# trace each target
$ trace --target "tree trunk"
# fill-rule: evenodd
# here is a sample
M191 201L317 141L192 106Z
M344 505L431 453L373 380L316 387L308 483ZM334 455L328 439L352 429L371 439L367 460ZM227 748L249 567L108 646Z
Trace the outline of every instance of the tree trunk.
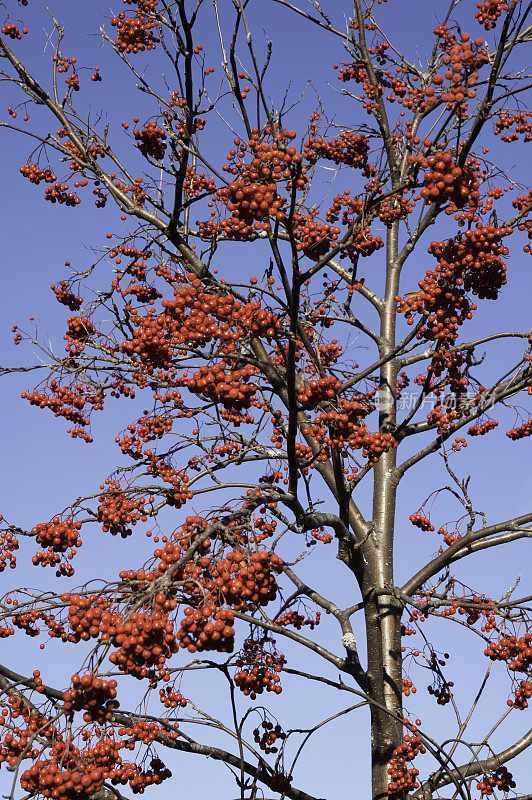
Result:
M366 584L364 591L366 602L366 624L369 695L380 705L371 707L372 776L373 800L384 800L387 796L389 762L394 750L402 741L402 670L401 647L401 606L392 594L394 585L393 564L393 548L397 483L396 474L396 449L381 455L374 472L373 525L372 539L366 551L368 564ZM398 226L396 222L388 231L386 247L386 263L387 271L384 304L381 313L381 358L389 354L395 346L396 305L394 300L399 288L399 270L396 264L398 241ZM379 394L379 429L381 433L393 433L396 425L396 390L398 367L393 358L381 367Z

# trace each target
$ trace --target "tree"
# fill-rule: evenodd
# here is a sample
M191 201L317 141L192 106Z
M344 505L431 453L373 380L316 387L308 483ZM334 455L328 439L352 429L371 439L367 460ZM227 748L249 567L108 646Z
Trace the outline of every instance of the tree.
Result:
M140 398L147 408L115 438L123 458L92 496L81 497L28 531L12 520L2 522L0 570L28 562L55 570L56 578L43 593L24 588L22 575L2 599L0 634L10 643L24 634L79 659L78 672L68 677L14 669L9 647L0 669L2 716L0 759L15 774L10 793L64 800L124 796L171 778L168 761L174 751L222 761L234 774L241 800L272 795L307 800L315 796L296 763L305 744L342 715L367 708L373 799L506 796L516 786L506 764L531 745L532 733L519 734L532 687L532 623L527 598L511 588L499 599L488 586L470 587L463 576L468 564L532 536L532 511L488 520L460 468L460 450L478 446L476 473L482 469L482 437L506 419L510 441L531 435L532 419L515 398L532 394L530 320L512 320L507 331L487 307L504 308L510 242L530 253L532 195L505 153L532 139L531 113L522 105L532 82L519 53L531 37L529 2L488 0L475 6L454 0L425 35L422 61L412 60L413 43L389 38L387 5L358 0L342 14L280 0L255 8L249 1L124 0L124 8L100 28L104 67L76 60L69 32L50 14L44 61L38 53L40 10L8 4L0 41L3 83L11 104L2 128L28 140L30 152L20 171L62 215L82 215L92 201L113 224L119 211L122 233L108 233L91 264L73 269L50 288L68 311L64 351L15 326L15 343L30 342L40 355L39 363L3 368L3 374L39 368L44 377L21 397L65 420L71 436L91 444L91 418L113 401ZM312 37L336 59L337 91L319 96L290 89L272 98L275 49L252 24L272 18L272 35L284 19L298 38ZM348 704L311 728L283 727L263 704L265 691L278 695L285 681L350 695ZM439 643L449 626L466 630L476 640L466 652L479 674L475 698L464 714ZM397 582L395 565L405 549L404 513L395 515L409 475L430 475L431 493L412 501L410 521L421 532L440 534L428 560L422 544L409 554L410 578ZM107 536L123 538L123 560L78 585L74 575L95 524ZM416 717L415 681L426 671L431 696L458 720L449 739ZM216 674L225 688L233 717L229 722L199 708L186 685L204 686ZM490 674L509 675L481 738L468 724L487 694ZM117 82L131 80L136 115L124 120L104 89L114 68ZM354 598L348 606L338 601L335 558ZM494 733L509 712L513 722L504 748L493 749ZM460 509L457 523L435 523L453 504ZM139 527L156 548L137 542Z

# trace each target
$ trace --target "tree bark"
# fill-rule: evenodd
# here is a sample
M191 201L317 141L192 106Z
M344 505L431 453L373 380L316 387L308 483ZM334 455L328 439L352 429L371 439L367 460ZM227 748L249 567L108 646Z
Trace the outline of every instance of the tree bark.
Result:
M373 706L371 713L372 785L374 800L384 800L387 796L389 762L394 750L402 741L402 670L401 647L401 606L392 593L394 585L393 562L394 527L397 484L396 467L396 449L383 453L374 469L373 530L366 553L368 564L366 585L364 589L368 663L369 695L388 710ZM396 296L399 288L399 269L397 265L398 239L398 223L387 230L386 259L387 274L380 332L382 341L380 357L386 357L395 347ZM393 434L396 422L396 391L398 368L396 359L392 358L381 366L379 394L379 431Z

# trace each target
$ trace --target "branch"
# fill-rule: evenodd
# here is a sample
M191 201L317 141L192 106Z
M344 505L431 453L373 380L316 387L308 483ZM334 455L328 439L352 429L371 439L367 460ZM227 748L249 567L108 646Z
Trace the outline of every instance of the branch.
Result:
M470 545L494 534L517 530L519 526L532 522L532 512L525 515L474 531L462 537L459 541L452 545L444 552L428 563L403 585L401 591L410 596L416 592L424 583L453 561L454 557L462 550L466 549ZM464 552L464 556L468 553Z

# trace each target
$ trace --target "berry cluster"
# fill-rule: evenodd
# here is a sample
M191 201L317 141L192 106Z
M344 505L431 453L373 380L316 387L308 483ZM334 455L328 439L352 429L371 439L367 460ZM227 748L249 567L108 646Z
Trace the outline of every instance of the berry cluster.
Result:
M342 385L341 381L333 376L327 376L311 380L303 384L298 391L298 402L301 407L307 410L312 410L322 403L333 399Z
M53 380L50 385L50 389L52 396L47 395L44 391L39 392L36 390L21 393L21 397L28 400L31 405L36 405L42 408L47 408L51 410L56 417L62 417L76 425L84 427L89 425L89 419L83 415L82 410L85 406L86 400L66 386L60 387ZM79 435L79 430L76 428L76 435Z
M45 190L45 194L44 196L45 200L55 203L64 204L67 206L74 206L79 204L82 200L73 192L68 192L69 184L57 182L52 186L48 186Z
M507 143L518 140L520 135L524 134L524 142L528 142L532 141L532 123L527 120L532 116L532 111L516 111L512 113L501 112L497 120L494 131L494 135L499 135L502 141ZM506 130L513 127L512 133L500 135L503 130Z
M70 517L62 521L59 517L55 517L50 522L37 524L32 530L31 533L36 536L37 543L43 546L51 548L55 553L62 553L70 548L82 546L79 537L79 532L81 528L81 522L77 521Z
M93 766L89 769L84 770L78 767L64 769L62 764L55 759L45 760L39 759L33 763L31 767L22 774L20 781L21 787L31 795L36 795L57 800L87 800L92 795L100 790L104 780L102 767Z
M286 735L278 722L274 727L273 723L266 719L261 722L262 731L257 727L253 732L254 740L261 750L267 754L275 753L278 752L278 746L275 746L277 742L282 742L286 739Z
M514 694L514 700L509 699L507 702L509 706L512 706L519 710L523 710L528 707L528 701L532 696L532 682L523 680L516 688Z
M497 788L505 793L516 787L516 783L513 779L513 775L509 772L505 766L501 766L488 775L485 773L477 784L477 789L480 790L481 797L487 797L492 795Z
M83 317L74 316L67 319L68 328L64 338L67 343L66 350L76 351L76 355L83 351L83 344L89 340L96 333L96 329L90 320Z
M440 100L447 103L447 108L462 116L466 114L467 106L467 100L475 98L476 94L475 87L479 78L479 69L488 62L489 57L483 39L477 37L472 43L468 33L461 33L459 42L446 25L442 24L435 28L434 33L439 37L439 46L443 53L442 62L447 68L444 76L437 74L432 79L433 86L440 87L446 79L450 84L440 93ZM426 92L431 91L431 95L427 99L428 105L434 105L436 100L433 87L429 87Z
M298 242L295 249L302 251L306 256L314 261L318 261L329 251L331 244L337 241L340 230L337 226L332 227L328 222L322 223L317 218L319 210L315 209L305 215L297 211L293 217L293 226L297 236Z
M20 173L32 183L38 186L42 180L48 183L53 183L57 180L57 176L52 171L49 167L43 170L36 165L31 163L27 163L20 168Z
M482 2L478 2L477 7L478 11L475 15L479 23L483 25L486 31L492 30L496 25L496 23L503 11L509 11L509 4L504 0L485 0Z
M112 712L119 708L119 702L115 699L117 682L113 679L109 681L104 680L92 674L80 675L76 673L71 677L72 688L63 692L63 710L65 714L69 715L76 711L85 710L83 717L85 722L96 722L101 725L108 721L112 718Z
M192 166L187 166L184 187L185 192L188 198L194 198L198 197L202 194L212 194L216 189L216 184L214 180L206 175L204 172L198 174Z
M444 203L449 200L458 208L463 208L467 202L474 209L478 203L480 183L475 168L479 166L473 159L469 160L463 168L457 165L452 152L447 151L436 153L426 158L422 155L408 157L409 164L418 164L426 170L423 177L424 185L420 192L421 196L426 199L428 203Z
M155 367L160 367L168 369L172 366L172 358L171 345L168 334L164 328L164 318L155 319L154 309L149 309L147 317L141 317L135 309L131 309L130 312L133 322L137 325L134 329L130 339L123 342L120 348L122 352L131 357L136 356L146 365L148 373Z
M324 456L331 450L345 453L346 448L354 450L361 449L363 457L368 459L368 463L373 464L377 462L382 454L397 446L397 442L391 433L378 431L370 433L362 418L373 410L368 402L371 396L366 396L365 402L361 403L357 400L349 401L340 398L337 403L338 409L317 413L312 427L303 429L303 433L310 433L324 449Z
M532 419L529 419L521 425L512 429L506 432L506 436L511 439L515 441L532 435Z
M410 791L419 787L419 783L417 779L419 772L416 768L407 766L418 754L427 752L420 736L414 734L413 736L406 735L401 745L395 748L388 771L391 779L388 788L388 796L394 800L398 800L408 794Z
M149 122L140 130L134 130L133 133L139 150L145 157L149 157L159 161L163 159L167 147L166 142L167 135L165 130L161 128L154 122Z
M437 259L439 265L433 270L428 270L424 279L419 282L420 292L405 301L398 295L399 310L411 320L411 311L417 311L427 314L427 323L419 330L418 337L453 344L457 337L459 325L472 317L472 312L477 308L465 297L468 291L482 299L496 299L500 290L506 283L506 267L501 258L510 252L502 243L503 237L509 235L513 229L507 226L499 228L492 224L484 225L479 222L476 226L453 238L442 242L432 241L427 251Z
M490 419L482 423L476 423L469 427L467 433L471 436L477 436L484 435L498 426L498 421Z
M178 707L186 707L187 701L185 697L180 692L175 690L168 686L166 686L159 690L160 701L167 709L174 709Z
M116 16L111 19L111 25L117 28L117 37L115 41L115 45L120 52L128 54L136 54L140 52L153 50L159 40L154 36L153 29L157 24L142 11L141 4L139 1L136 17L126 17L125 13L121 12Z
M302 627L306 625L310 626L311 631L320 623L321 613L317 611L315 618L308 618L294 610L290 610L277 617L275 621L277 625L285 627L291 626L300 631Z
M216 192L216 196L224 201L232 216L225 224L221 223L222 230L227 226L227 235L234 235L238 232L242 235L248 235L254 229L264 229L262 224L263 220L268 220L270 216L280 220L284 219L284 213L280 210L286 201L277 194L277 183L265 183L261 184L254 182L247 184L244 179L240 178L226 187L220 189ZM268 226L266 230L270 229L268 221L263 223Z
M70 284L66 281L61 281L58 286L52 284L51 289L54 293L58 302L68 307L72 311L78 311L83 301L81 297L75 295L70 289Z
M23 28L21 32L13 22L6 21L0 29L1 33L9 37L14 40L18 39L19 41L22 37L22 34L28 34L28 28Z
M156 609L153 613L133 612L126 621L116 620L110 628L109 632L115 645L119 647L117 651L110 653L109 660L121 671L135 677L140 680L147 677L154 681L157 674L162 677L166 674L165 663L178 649L176 638L173 629L173 624L169 619L167 613Z
M234 682L244 694L254 700L258 694L262 694L264 690L278 694L282 691L279 674L282 670L285 661L284 654L278 654L274 647L275 641L266 637L258 641L251 636L243 642L243 647L235 664L240 670L234 674ZM269 652L264 647L268 643L272 644Z
M119 481L107 479L105 483L100 488L106 491L99 496L98 519L104 532L110 532L113 536L119 534L123 539L132 534L131 526L135 526L140 521L145 522L147 519L145 507L145 496L132 494L122 490Z
M253 366L249 365L239 369L226 370L227 365L224 360L216 364L204 365L188 379L182 381L191 393L200 395L212 401L221 403L225 408L239 411L250 407L252 399L257 391L257 385L247 382L258 371Z
M229 151L223 170L234 176L233 183L216 191L215 199L231 213L230 217L215 222L218 211L212 210L210 221L198 223L200 233L206 237L222 235L238 239L246 239L257 231L271 231L270 217L282 222L285 216L282 209L287 199L280 196L278 184L281 180L285 181L287 191L291 191L293 183L302 190L306 184L306 168L301 167L302 156L288 143L295 138L296 132L278 128L274 125L263 131L253 127L248 143L238 138L234 140L235 147ZM252 157L250 161L245 161L246 156Z
M10 569L16 569L16 557L14 553L19 549L19 543L18 539L14 534L8 526L8 528L0 530L0 574L5 570L8 565ZM3 518L0 514L0 522Z
M349 131L342 131L338 137L327 141L322 137L317 135L317 122L315 118L311 121L310 133L311 137L305 144L303 151L304 156L312 165L320 159L333 161L337 165L342 164L359 169L368 178L376 173L376 168L368 162L369 150L369 140L366 136Z
M180 648L187 648L189 652L204 651L232 652L234 647L234 638L235 632L233 627L234 615L232 611L224 608L218 608L211 602L197 609L190 607L184 608L185 617L181 621L181 626L176 635Z
M507 663L508 669L515 671L528 672L532 666L532 634L528 633L518 638L513 635L504 635L497 641L491 642L483 653L493 661L503 661Z
M40 523L33 528L31 532L36 536L37 543L48 548L46 551L38 551L32 558L32 564L46 566L58 566L56 573L57 578L63 575L70 576L74 574L74 568L65 560L60 557L70 549L66 559L71 560L77 552L76 548L81 547L82 543L79 534L81 523L69 518L62 521L56 516L52 521L45 523Z
M435 530L435 527L431 523L430 519L418 512L417 512L410 515L409 519L413 525L419 528L423 531L427 531L431 532Z

